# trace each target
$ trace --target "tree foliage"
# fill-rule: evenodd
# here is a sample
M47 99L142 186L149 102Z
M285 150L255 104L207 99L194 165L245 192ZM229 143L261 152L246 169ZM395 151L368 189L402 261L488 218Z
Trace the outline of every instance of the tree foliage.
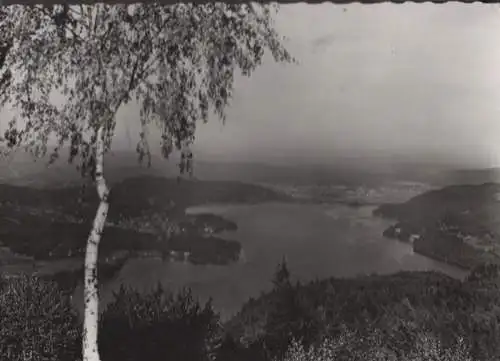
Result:
M285 258L281 263L277 266L273 281L274 286L273 291L275 295L270 311L266 318L264 342L270 357L283 357L290 343L294 339L306 345L312 344L316 339L320 337L321 331L318 314L313 304L299 292L300 284L293 285L291 281L291 275Z
M418 340L408 352L400 357L396 357L394 352L385 346L381 341L376 330L368 337L362 338L354 331L346 329L338 336L331 338L327 338L317 346L306 348L299 342L293 341L287 351L283 361L328 361L332 360L347 361L393 361L397 360L406 361L453 361L474 361L462 339L458 339L452 347L443 347L437 338L424 332L419 332L417 336Z
M233 83L236 70L249 77L261 63L267 51L277 62L290 62L294 60L284 47L272 21L277 6L271 5L207 3L203 5L189 4L167 5L149 3L130 5L109 5L101 4L73 6L10 6L2 9L0 28L5 44L1 44L0 54L6 54L0 72L0 79L7 76L8 80L0 84L0 105L14 107L18 112L9 122L4 141L8 147L25 146L36 156L50 155L53 162L64 148L69 148L69 160L79 159L77 165L84 175L95 169L95 145L98 127L103 126L106 150L109 150L116 125L115 114L121 106L134 100L140 109L141 134L137 149L141 161L145 157L150 161L148 130L150 125L156 126L160 133L162 154L167 158L174 149L182 150L181 171L189 171L192 157L188 147L194 139L196 123L201 120L207 122L212 111L223 120L233 93ZM60 104L54 101L56 95L64 97Z
M214 312L210 301L203 305L193 298L190 290L184 290L175 295L159 286L150 293L144 294L122 287L115 295L115 300L107 308L102 316L99 346L103 360L163 360L167 359L193 361L207 361L213 359L221 339L221 328L218 314Z
M59 291L55 283L42 280L36 277L22 275L21 277L4 280L0 293L0 352L2 358L14 361L35 360L53 361L64 360L79 360L81 355L80 344L79 320L72 306L68 296Z

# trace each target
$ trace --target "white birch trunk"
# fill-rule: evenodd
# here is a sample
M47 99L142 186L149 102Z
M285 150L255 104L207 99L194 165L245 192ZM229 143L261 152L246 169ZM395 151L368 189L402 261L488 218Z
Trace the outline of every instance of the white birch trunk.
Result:
M100 201L94 220L92 229L88 238L87 243L85 259L84 292L84 315L83 338L83 361L100 361L97 343L98 335L98 320L99 316L98 309L99 302L97 266L98 262L98 249L100 240L107 216L109 206L107 198L109 191L103 173L104 146L103 131L103 127L98 128L96 147L96 172L95 177L97 190Z

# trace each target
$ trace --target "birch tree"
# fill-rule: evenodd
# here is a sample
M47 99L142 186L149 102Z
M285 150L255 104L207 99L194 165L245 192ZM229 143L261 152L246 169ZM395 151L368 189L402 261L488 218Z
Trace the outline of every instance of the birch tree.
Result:
M83 360L99 361L97 345L98 297L97 264L99 243L109 207L108 200L109 188L105 182L103 155L110 150L117 121L117 110L132 100L140 109L141 134L137 149L140 161L151 162L148 128L152 127L161 134L161 153L166 158L175 150L181 151L180 172L192 170L190 146L193 142L197 121L208 121L210 113L223 120L233 93L233 80L237 71L248 77L260 65L267 51L277 63L294 61L283 45L283 40L274 29L273 18L278 6L243 4L233 5L220 3L163 5L152 4L116 5L36 6L26 7L19 5L1 8L0 25L5 56L0 67L0 103L2 107L12 107L15 112L4 133L4 145L9 149L23 147L37 157L49 156L52 163L62 154L80 170L82 176L92 176L100 201L87 243L85 259L84 293ZM64 99L61 103L53 100L59 96Z

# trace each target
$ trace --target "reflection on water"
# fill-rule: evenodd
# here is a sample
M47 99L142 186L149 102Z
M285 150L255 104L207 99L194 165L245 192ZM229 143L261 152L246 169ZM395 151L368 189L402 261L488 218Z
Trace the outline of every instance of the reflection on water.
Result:
M245 257L241 262L227 266L198 266L147 259L130 260L116 279L104 287L101 294L104 305L110 299L112 291L117 289L122 282L140 290L148 290L159 282L168 287L177 288L188 286L203 301L213 296L214 306L226 316L236 312L250 296L256 296L271 287L271 279L276 266L285 254L293 275L302 280L334 276L345 277L374 273L391 273L403 270L437 270L458 278L463 278L467 272L413 253L411 245L383 238L381 233L388 225L387 221L371 216L373 207L352 208L344 205L306 205L269 203L256 205L220 205L192 207L189 213L211 213L223 216L238 223L238 231L226 235L241 242Z

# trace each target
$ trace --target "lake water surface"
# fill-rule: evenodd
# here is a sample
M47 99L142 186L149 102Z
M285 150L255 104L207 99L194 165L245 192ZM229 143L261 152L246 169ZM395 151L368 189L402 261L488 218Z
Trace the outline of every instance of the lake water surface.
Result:
M314 204L306 205L301 204L267 203L255 205L210 205L189 208L188 213L210 213L220 215L237 223L238 230L222 236L240 241L243 247L242 262L227 266L196 266L184 263L166 262L150 259L133 259L126 264L116 279L103 286L101 293L103 306L109 301L113 290L117 290L121 283L146 291L158 283L175 288L187 286L203 301L212 296L214 305L224 318L237 311L250 296L257 296L263 291L270 289L272 277L277 264L285 256L293 276L303 281L334 276L345 277L374 273L386 274L404 270L437 270L460 279L467 275L465 271L413 253L411 245L384 238L381 234L390 222L372 216L373 206L355 208L337 204L323 205ZM82 296L73 298L81 301ZM75 292L82 292L81 288Z

